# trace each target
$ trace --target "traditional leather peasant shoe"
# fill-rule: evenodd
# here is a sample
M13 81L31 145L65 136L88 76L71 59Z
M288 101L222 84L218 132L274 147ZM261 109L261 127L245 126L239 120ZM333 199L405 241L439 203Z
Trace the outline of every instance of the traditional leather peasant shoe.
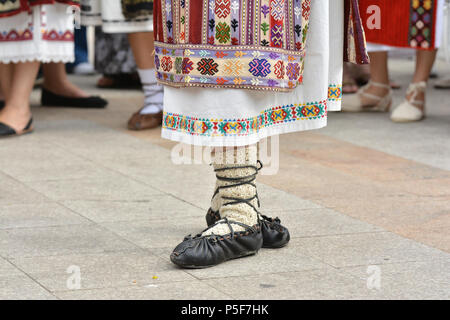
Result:
M128 123L128 129L130 130L134 130L138 131L143 130L156 128L162 125L163 112L162 111L155 114L141 114L140 112L142 109L137 112L133 114Z
M288 229L282 225L279 218L270 218L264 215L259 216L260 219L261 231L263 239L263 248L274 249L281 248L285 246L289 243L290 239L290 234ZM221 219L219 212L215 212L210 208L206 216L207 225L211 227L215 223Z
M0 138L10 137L15 136L17 136L25 134L30 133L33 131L33 127L32 122L33 124L33 120L32 117L24 129L20 132L18 132L9 126L1 122L0 123Z
M191 268L191 269L212 267L227 261L256 254L262 246L263 242L262 235L259 224L254 226L250 226L234 221L229 220L226 218L217 222L202 233L194 237L190 236L186 237L183 242L176 247L170 257L173 263L183 268ZM204 232L218 225L219 224L227 224L230 230L230 234L220 235L214 234L203 236ZM237 225L245 229L245 231L234 232L233 225Z
M97 96L83 97L68 97L56 94L42 87L42 91L41 102L42 106L53 107L70 107L74 108L97 109L101 109L106 107L109 102L104 99Z

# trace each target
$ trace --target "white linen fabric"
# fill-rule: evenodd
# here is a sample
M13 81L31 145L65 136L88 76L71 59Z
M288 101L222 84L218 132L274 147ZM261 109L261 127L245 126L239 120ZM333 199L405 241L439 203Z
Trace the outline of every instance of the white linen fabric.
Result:
M81 23L86 26L102 26L103 31L106 33L124 33L147 32L153 31L153 16L144 16L131 19L126 19L122 12L121 0L82 0Z
M311 13L306 47L305 68L303 76L303 84L291 92L267 92L236 89L182 88L165 87L162 137L174 141L203 146L241 146L254 144L267 137L291 132L318 129L327 125L327 112L341 110L344 30L344 0L316 0L311 2ZM173 125L176 121L181 122L189 121L190 125ZM216 128L213 133L203 129L210 126ZM264 125L257 125L263 117L267 120ZM242 125L253 128L254 129L242 131ZM303 110L304 117L298 112Z
M9 17L0 18L0 62L7 64L12 63L39 61L46 63L53 62L61 62L66 63L74 61L74 19L73 15L67 11L68 5L58 4L34 6L30 12L25 12Z

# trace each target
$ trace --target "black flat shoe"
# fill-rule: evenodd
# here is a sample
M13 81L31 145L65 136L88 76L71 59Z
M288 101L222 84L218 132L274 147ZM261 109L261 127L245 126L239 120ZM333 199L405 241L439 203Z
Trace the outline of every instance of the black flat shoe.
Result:
M203 236L200 234L194 237L190 236L186 237L183 242L176 247L170 257L171 261L175 264L183 268L188 268L192 269L212 267L229 260L235 259L256 254L262 246L263 240L259 224L251 227L225 218L217 222L213 226L217 224L227 224L230 229L231 233L221 236L215 235ZM242 226L246 231L234 232L232 224Z
M5 101L1 100L0 101L0 110L2 110L3 109L5 105Z
M281 225L281 222L279 218L274 219L260 214L261 231L263 238L263 248L275 249L284 247L289 243L290 239L290 234L287 228ZM211 227L215 223L221 219L219 212L215 212L210 208L206 216L207 225Z
M33 119L31 118L26 127L20 132L19 133L9 126L5 124L0 122L0 138L10 137L15 136L23 135L29 133L31 133L33 130L33 125L32 127Z
M42 92L41 101L42 106L59 107L63 107L84 108L88 109L99 108L105 108L109 102L104 99L97 96L93 96L84 98L80 98L68 97L60 95L55 94L46 89L42 88Z

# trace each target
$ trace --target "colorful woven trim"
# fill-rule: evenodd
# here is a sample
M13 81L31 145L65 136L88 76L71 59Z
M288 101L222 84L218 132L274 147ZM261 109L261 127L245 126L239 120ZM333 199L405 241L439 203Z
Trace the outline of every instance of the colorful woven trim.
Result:
M327 100L318 102L314 102L303 104L294 104L267 109L259 115L251 118L243 119L203 119L170 113L164 113L163 120L163 128L170 130L198 136L247 136L258 133L262 129L276 125L303 120L312 120L324 118L327 114Z
M414 48L418 48L425 49L434 48L435 24L436 16L435 12L437 9L437 5L435 0L411 0L411 8L409 26L409 33L408 37L409 45Z
M328 100L331 101L341 101L343 92L342 91L342 85L330 85L328 89Z
M248 46L238 46L221 48L206 46L189 49L185 48L179 49L160 43L156 43L155 64L158 78L162 83L177 86L228 87L251 89L288 91L293 89L302 82L302 74L304 57L302 52L292 55L282 49L270 48L257 50Z
M15 30L11 30L7 32L0 33L0 43L4 42L28 41L33 40L34 36L32 29L29 28L22 31ZM74 33L70 30L63 31L51 30L46 30L41 30L42 39L48 41L63 41L74 42Z
M163 84L179 87L191 86L240 88L261 90L290 91L302 82L305 51L311 7L311 0L154 0L154 19L156 47L156 62L159 79Z

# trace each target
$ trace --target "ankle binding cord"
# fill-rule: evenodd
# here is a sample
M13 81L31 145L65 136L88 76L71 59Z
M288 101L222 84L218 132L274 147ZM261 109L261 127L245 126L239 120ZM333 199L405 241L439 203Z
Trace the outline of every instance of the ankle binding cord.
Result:
M252 198L246 199L237 198L233 197L223 197L224 200L232 201L222 205L224 206L233 205L244 203L250 206L257 214L259 219L259 210L250 202L256 199L258 207L260 207L260 202L258 194L256 185L254 183L259 172L263 167L262 161L258 160L257 163L258 166L249 165L243 166L235 166L222 168L213 170L216 172L223 172L228 170L239 169L254 169L255 173L247 176L241 177L232 178L226 177L222 177L216 174L216 178L221 181L230 182L237 182L226 186L221 186L217 188L213 196L213 197L219 193L221 189L231 188L240 186L245 185L249 185L255 188L255 194Z

